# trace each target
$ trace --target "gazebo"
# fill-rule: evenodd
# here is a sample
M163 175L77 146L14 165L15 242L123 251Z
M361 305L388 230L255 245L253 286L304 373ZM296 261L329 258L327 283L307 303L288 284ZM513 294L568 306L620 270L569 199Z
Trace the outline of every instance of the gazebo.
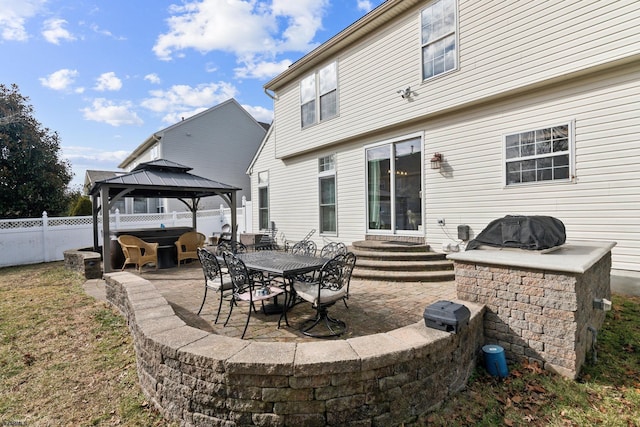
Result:
M177 163L160 159L140 164L128 173L92 183L89 191L92 201L93 229L94 250L98 251L98 214L102 209L103 241L102 255L105 273L111 271L111 265L108 261L111 253L110 226L109 212L114 203L123 197L172 198L180 200L188 207L192 214L192 226L195 231L197 224L197 210L200 199L204 197L219 196L227 203L231 210L231 224L232 238L236 240L237 208L236 193L239 188L188 173L192 168Z

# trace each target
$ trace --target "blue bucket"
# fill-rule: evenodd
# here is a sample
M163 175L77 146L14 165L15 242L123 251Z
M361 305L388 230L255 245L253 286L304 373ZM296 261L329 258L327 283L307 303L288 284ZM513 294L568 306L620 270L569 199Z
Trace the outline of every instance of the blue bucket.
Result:
M485 367L490 375L503 378L508 376L508 369L504 350L500 345L486 345L482 347L484 357Z

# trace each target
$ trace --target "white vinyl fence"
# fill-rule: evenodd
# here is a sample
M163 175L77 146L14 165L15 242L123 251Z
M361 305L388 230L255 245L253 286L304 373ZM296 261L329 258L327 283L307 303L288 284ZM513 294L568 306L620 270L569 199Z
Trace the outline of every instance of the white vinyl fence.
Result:
M62 217L48 217L46 211L41 218L6 220L0 220L0 267L64 260L64 250L93 247L93 228L91 216ZM181 212L145 214L120 214L117 210L115 214L110 215L110 230L173 227L192 227L192 216L190 212ZM220 232L223 226L231 223L231 210L221 205L220 209L197 211L197 231L209 236ZM237 212L238 233L252 233L251 202L247 201ZM102 245L102 217L98 216L99 245Z

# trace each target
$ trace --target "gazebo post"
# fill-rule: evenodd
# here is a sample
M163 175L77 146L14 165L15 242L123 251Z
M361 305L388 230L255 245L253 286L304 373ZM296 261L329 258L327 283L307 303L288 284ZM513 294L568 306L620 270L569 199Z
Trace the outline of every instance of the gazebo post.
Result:
M231 226L232 230L232 241L237 241L237 213L236 192L234 191L230 193L231 205L230 207L231 211L231 217L232 222Z
M96 195L91 195L92 205L92 212L93 244L93 251L98 252L99 243L97 218L98 216L98 201Z
M103 264L104 272L108 273L112 271L111 262L111 246L109 224L109 185L103 185L100 189L103 231Z

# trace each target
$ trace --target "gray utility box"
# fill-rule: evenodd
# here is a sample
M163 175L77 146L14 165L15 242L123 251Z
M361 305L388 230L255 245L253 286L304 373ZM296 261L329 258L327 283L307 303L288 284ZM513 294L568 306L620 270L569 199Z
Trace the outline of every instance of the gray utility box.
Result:
M428 327L453 333L457 333L461 327L468 324L470 316L470 311L466 306L450 301L441 300L426 307L424 314L424 319L426 327Z

